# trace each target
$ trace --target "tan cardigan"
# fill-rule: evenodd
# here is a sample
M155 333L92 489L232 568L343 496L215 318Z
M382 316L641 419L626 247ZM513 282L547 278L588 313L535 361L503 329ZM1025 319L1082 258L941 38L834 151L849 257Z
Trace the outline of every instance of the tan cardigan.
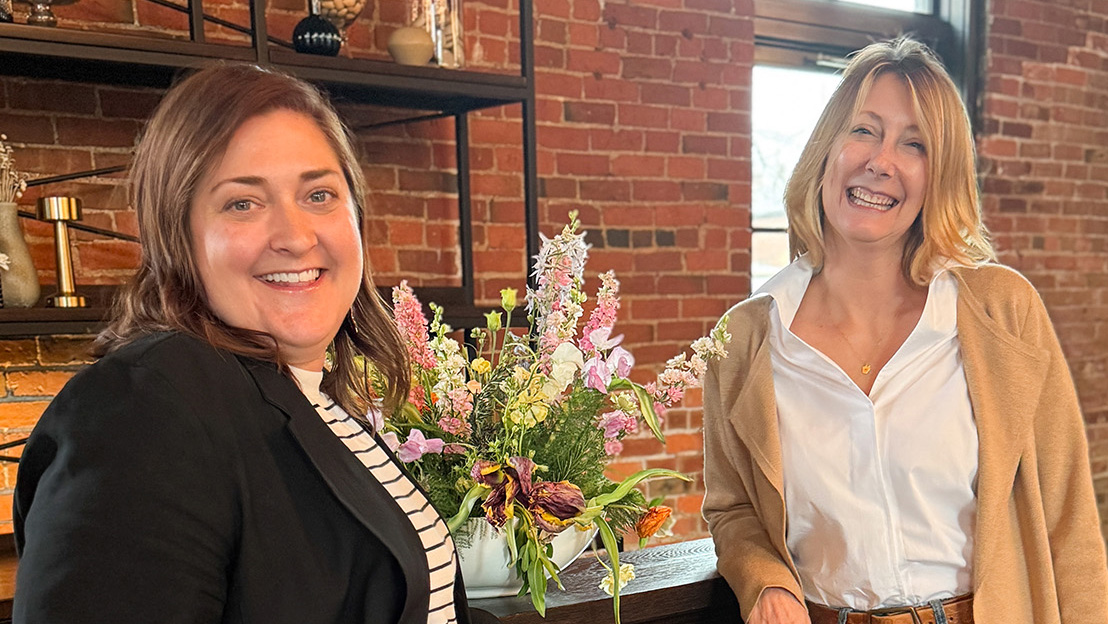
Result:
M952 270L959 282L957 325L969 391L979 437L978 507L974 539L974 611L977 624L1105 624L1108 620L1108 569L1091 479L1084 424L1070 374L1043 304L1032 286L1016 271L996 265ZM764 588L783 587L803 601L797 574L786 547L786 512L783 494L782 465L768 337L771 297L758 295L729 310L728 358L710 365L704 387L705 495L703 512L715 541L719 570L737 595L745 619Z

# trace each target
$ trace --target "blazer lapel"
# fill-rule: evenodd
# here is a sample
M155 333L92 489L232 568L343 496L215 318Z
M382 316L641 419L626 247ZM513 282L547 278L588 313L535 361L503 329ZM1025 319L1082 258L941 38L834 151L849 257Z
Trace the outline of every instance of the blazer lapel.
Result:
M1032 416L1036 410L1049 363L1049 354L1020 341L991 319L962 280L958 298L958 335L979 441L979 460L977 484L978 514L976 523L974 552L975 584L978 588L990 575L989 563L998 524L1009 509L1008 500L1011 496L1022 453L1027 449Z
M292 380L281 375L273 364L241 358L255 381L265 400L288 416L288 429L336 497L356 519L380 540L395 556L404 572L408 593L401 622L414 621L420 616L426 617L427 604L418 597L427 593L418 588L427 589L429 581L426 554L418 536L410 528L412 523L386 490L338 437L333 434Z
M729 379L731 384L725 391L725 396L730 405L729 419L739 438L748 448L758 467L781 496L783 501L783 480L781 451L769 343L769 316L773 299L767 296L757 296L740 305L749 306L745 315L732 315L733 322L747 325L741 335L749 336L747 344L729 344L727 362L735 365L737 369L721 373L721 379Z
M783 485L782 462L776 403L768 343L763 341L756 352L737 398L731 408L730 420L738 436L748 447L759 468L783 498Z

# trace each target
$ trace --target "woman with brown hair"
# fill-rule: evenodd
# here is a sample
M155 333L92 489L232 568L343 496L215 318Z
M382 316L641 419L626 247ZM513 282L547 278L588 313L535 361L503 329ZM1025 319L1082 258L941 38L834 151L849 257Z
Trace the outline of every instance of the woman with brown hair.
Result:
M728 314L732 338L726 359L710 364L705 384L705 514L716 545L719 570L734 589L748 624L936 623L1075 624L1108 622L1108 567L1091 482L1084 425L1069 371L1042 302L1024 277L997 264L979 213L971 126L954 84L933 54L918 42L905 38L867 46L853 57L790 177L785 198L793 263Z
M17 622L367 622L442 623L469 621L454 545L444 523L381 441L371 423L378 410L393 410L408 394L407 352L372 282L365 242L365 182L346 133L330 104L314 87L286 75L244 64L203 69L170 90L151 119L133 162L131 188L143 245L140 270L121 294L114 320L98 339L99 361L76 375L50 404L27 444L20 467L14 517L20 562L14 610ZM390 395L377 402L357 358L363 355L389 381Z

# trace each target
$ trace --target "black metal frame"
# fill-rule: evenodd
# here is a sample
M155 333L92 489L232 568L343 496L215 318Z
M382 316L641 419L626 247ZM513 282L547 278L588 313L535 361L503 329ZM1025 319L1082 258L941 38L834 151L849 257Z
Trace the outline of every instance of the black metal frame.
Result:
M409 67L381 61L303 55L284 48L287 43L268 36L265 15L265 0L251 0L251 28L251 48L205 41L203 23L214 19L204 14L202 0L189 0L187 9L166 0L150 0L188 13L190 42L127 34L111 34L0 23L0 74L102 83L167 87L180 72L219 59L241 60L269 65L322 85L335 98L412 111L411 117L379 125L391 125L449 116L454 118L458 176L460 269L461 285L456 288L416 289L426 299L433 290L438 301L451 310L455 326L465 327L463 319L480 318L474 312L474 290L468 113L479 109L514 104L522 105L521 131L527 258L538 255L538 192L533 42L534 22L532 0L520 0L520 72L519 76L431 67ZM65 332L53 313L34 308L29 311L0 310L0 336L24 335L35 326L23 318L29 313L51 316L47 326ZM117 172L114 168L37 179L33 185ZM98 234L134 241L134 237L77 223L71 226ZM88 328L87 312L74 314L72 332Z
M0 445L0 450L5 450L25 444L29 438L25 437L1 444ZM0 454L0 461L4 462L19 463L20 459L21 458Z

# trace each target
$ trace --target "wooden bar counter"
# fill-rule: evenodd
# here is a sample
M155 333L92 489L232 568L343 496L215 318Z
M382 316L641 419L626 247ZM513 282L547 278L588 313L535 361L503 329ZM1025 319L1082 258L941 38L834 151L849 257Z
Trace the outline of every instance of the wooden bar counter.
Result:
M635 578L621 591L621 621L625 624L741 624L739 606L730 588L717 572L713 545L709 538L624 553L620 555L620 562L635 565ZM470 605L495 614L503 624L604 624L614 621L611 597L603 593L597 586L608 573L594 557L586 556L575 562L560 574L565 591L552 584L547 593L547 611L545 620L535 612L529 597L513 597L473 600Z

